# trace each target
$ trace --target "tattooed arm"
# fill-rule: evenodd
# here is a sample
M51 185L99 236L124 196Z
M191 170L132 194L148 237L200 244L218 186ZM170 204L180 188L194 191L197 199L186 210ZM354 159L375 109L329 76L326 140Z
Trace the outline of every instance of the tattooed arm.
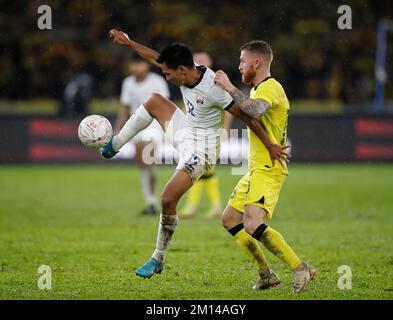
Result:
M283 166L284 166L283 162L287 161L287 155L285 151L286 147L274 144L270 139L263 125L260 120L260 117L268 111L271 106L265 101L261 99L251 99L245 96L242 92L232 85L226 74L222 71L217 71L216 73L215 82L231 95L234 100L235 104L226 111L243 120L251 130L255 133L265 146L269 153L273 166L274 166L276 160Z
M251 99L245 95L231 83L227 76L222 70L216 72L215 82L219 85L231 95L234 100L238 105L242 111L254 119L258 119L268 111L272 107L269 103L262 99Z
M266 113L271 107L269 103L262 99L251 99L245 95L238 89L236 87L232 90L227 92L229 92L229 93L237 104L238 104L242 111L254 119L260 119L260 117Z
M251 117L241 110L238 104L234 103L227 111L234 116L240 119L255 133L265 146L269 153L272 164L274 167L276 159L283 168L284 166L283 162L288 162L286 151L285 152L286 147L282 147L273 143L266 132L265 129L260 121Z

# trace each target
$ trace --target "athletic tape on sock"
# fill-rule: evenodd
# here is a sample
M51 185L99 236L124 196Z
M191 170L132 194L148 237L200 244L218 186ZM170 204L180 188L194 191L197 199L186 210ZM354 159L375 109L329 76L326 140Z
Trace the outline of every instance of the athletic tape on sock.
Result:
M264 232L267 228L268 226L265 224L260 224L262 225L258 226L254 233L253 232L252 237L256 239L256 240L260 240L261 237Z
M242 223L230 229L228 229L228 232L233 236L235 236L238 232L244 228L244 226Z

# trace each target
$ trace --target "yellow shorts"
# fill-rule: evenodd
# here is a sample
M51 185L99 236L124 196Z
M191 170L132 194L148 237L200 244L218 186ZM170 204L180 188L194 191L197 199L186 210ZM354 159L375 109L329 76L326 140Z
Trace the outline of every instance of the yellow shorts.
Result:
M274 173L261 169L252 169L244 176L240 180L233 191L228 204L235 209L243 213L244 211L245 205L253 205L261 207L267 211L267 218L271 219L278 200L279 194L286 177L284 174Z
M208 179L214 176L216 172L216 167L215 165L213 166L205 172L203 176L199 179L201 180L206 179Z

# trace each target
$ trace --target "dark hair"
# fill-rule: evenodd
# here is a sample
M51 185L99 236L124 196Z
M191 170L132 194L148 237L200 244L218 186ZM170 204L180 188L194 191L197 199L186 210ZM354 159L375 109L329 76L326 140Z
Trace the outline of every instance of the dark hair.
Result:
M168 68L175 69L182 65L188 67L194 67L194 62L193 55L190 49L186 45L179 43L173 43L162 50L159 57L156 62L161 64L165 63L168 67Z
M245 50L251 51L253 52L257 52L269 57L272 59L273 55L273 54L272 50L270 46L267 42L260 40L254 40L247 43L246 43L240 47L240 51Z

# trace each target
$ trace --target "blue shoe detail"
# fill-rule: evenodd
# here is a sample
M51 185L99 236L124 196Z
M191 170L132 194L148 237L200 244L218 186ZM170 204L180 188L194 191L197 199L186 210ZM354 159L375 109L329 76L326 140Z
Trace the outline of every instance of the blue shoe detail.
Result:
M153 258L151 258L146 261L144 265L135 271L135 275L145 278L150 278L155 274L159 274L163 271L164 263L161 262Z
M112 141L113 137L108 143L108 144L103 147L100 148L100 152L103 157L107 159L111 158L117 154L119 152L113 150Z

